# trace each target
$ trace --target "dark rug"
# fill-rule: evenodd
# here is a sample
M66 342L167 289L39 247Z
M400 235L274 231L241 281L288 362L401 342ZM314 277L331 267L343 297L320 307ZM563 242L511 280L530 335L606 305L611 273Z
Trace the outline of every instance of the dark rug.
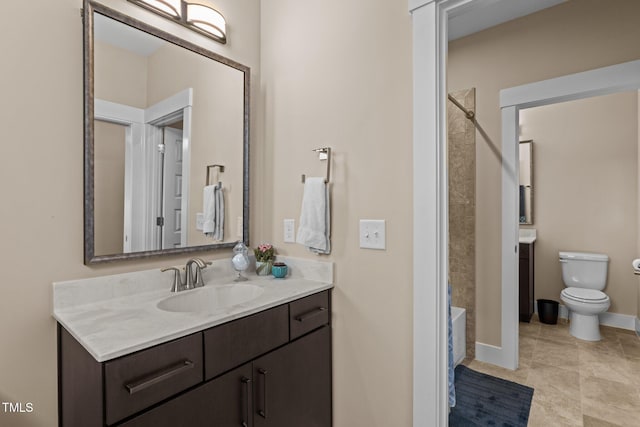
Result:
M511 427L526 427L528 420L534 389L526 386L477 372L462 365L458 365L455 370L456 407L452 408L449 415L449 426L454 427L492 426Z

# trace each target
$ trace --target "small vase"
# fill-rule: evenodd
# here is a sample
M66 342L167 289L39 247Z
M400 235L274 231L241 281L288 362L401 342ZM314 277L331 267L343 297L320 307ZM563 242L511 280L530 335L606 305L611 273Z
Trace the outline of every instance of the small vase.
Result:
M256 261L256 274L260 276L266 276L271 274L272 267L273 263L273 261Z

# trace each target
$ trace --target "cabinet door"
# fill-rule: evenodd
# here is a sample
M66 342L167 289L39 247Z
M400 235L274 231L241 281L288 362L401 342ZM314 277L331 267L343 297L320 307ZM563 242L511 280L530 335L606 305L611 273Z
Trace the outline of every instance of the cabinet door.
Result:
M534 312L534 249L533 244L520 244L519 271L519 317L521 322L529 322Z
M331 328L326 326L297 340L282 348L260 358L253 362L254 395L254 427L331 427Z
M251 364L246 364L216 379L196 388L153 409L121 425L123 427L253 427L252 400Z

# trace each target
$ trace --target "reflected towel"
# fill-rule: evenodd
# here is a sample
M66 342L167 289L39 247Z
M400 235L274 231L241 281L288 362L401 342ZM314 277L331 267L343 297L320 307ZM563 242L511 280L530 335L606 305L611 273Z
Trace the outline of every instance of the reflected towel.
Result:
M305 246L311 251L317 254L330 254L330 208L329 187L324 181L324 177L310 177L305 180L304 191L300 219L300 224L297 235L296 242Z
M222 184L218 183L215 190L215 211L216 215L215 228L213 238L217 241L224 241L224 194Z
M203 192L203 212L204 216L203 229L203 233L208 237L210 237L217 241L222 241L224 237L223 235L224 225L224 195L221 183L215 185L205 186Z

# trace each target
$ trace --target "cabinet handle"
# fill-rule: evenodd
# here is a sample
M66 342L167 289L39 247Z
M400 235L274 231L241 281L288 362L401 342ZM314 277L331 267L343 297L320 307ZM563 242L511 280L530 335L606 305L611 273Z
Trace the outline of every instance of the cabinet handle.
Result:
M268 371L264 369L258 369L259 374L263 376L263 406L262 404L263 409L257 411L259 415L263 417L265 420L267 417L267 375Z
M250 405L249 398L249 392L250 394L249 388L251 379L242 376L241 381L245 387L245 396L243 400L243 406L245 407L243 416L241 423L241 427L248 427L248 421L250 416L249 411L250 410L249 405Z
M294 319L300 322L303 322L322 313L327 310L325 307L318 307L314 309L296 317Z
M152 375L135 382L127 384L125 386L129 393L131 395L170 378L194 367L194 364L191 360L185 360L160 371L153 373Z

